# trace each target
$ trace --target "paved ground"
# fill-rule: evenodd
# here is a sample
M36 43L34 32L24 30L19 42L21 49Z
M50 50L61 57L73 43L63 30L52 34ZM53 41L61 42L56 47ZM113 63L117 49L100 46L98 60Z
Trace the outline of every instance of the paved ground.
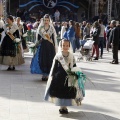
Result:
M79 67L81 67L83 71L91 80L86 82L86 96L81 107L69 107L69 112L71 112L67 115L59 115L58 111L59 107L53 105L53 104L46 102L45 103L43 99L46 83L47 82L42 82L40 79L41 75L34 75L30 74L30 70L29 67L31 59L31 55L26 55L25 61L26 59L26 64L16 68L17 70L14 72L9 72L5 70L8 67L4 66L0 66L0 120L120 120L120 69L120 65L112 65L108 63L111 61L112 55L113 54L105 52L104 56L105 57L97 62L82 62L82 61L77 63ZM120 57L120 52L119 55Z

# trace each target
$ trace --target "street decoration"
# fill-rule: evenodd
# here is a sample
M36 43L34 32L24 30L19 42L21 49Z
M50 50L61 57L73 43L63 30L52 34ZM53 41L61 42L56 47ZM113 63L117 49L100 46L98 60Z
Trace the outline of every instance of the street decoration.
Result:
M79 8L79 6L73 4L73 3L66 0L30 0L30 1L24 4L20 4L19 7L22 8L27 7L29 5L33 5L29 8L29 12L30 11L34 8L38 6L45 6L47 8L51 9L55 7L58 7L59 6L64 8L70 11L71 11L70 6L74 8ZM34 5L31 4L35 3L34 4Z

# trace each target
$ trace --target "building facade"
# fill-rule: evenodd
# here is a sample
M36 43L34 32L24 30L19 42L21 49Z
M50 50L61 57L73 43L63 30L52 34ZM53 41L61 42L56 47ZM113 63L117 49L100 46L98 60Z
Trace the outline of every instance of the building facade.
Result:
M55 9L60 9L60 11L67 11L72 12L78 14L81 18L81 14L84 13L87 20L95 16L107 15L108 21L112 19L120 19L120 0L63 0L65 1L57 0L0 0L0 4L3 4L3 6L1 5L3 7L0 7L1 11L0 9L1 14L3 13L5 17L6 15L6 10L8 14L9 13L15 15L16 9L18 8L22 9L26 9L30 11L28 12L36 12L40 9L42 9L46 11L55 11Z

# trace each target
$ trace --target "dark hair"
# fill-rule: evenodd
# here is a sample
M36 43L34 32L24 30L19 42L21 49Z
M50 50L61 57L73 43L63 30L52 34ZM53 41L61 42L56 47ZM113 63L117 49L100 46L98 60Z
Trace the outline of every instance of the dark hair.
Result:
M101 25L102 21L101 18L100 20L99 18L98 21Z
M50 18L49 14L45 14L44 17L45 18L51 19Z
M70 22L73 27L74 25L74 21L72 20L68 21Z
M69 42L69 48L70 46L70 41L64 38L60 41L60 45L62 46L62 41L67 42Z
M100 25L98 21L96 21L93 23L93 27L98 28L96 27L100 27Z
M76 22L75 25L78 29L80 26L78 22Z
M11 20L13 23L14 21L13 16L9 15L7 18Z

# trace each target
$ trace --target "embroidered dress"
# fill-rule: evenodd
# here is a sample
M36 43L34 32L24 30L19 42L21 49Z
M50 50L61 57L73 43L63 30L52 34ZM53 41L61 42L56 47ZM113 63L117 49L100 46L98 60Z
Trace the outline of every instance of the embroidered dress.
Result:
M28 47L26 42L26 37L23 37L24 35L28 31L24 28L25 27L23 23L18 24L18 28L19 28L19 34L20 34L20 37L22 42L21 44L22 45L21 47L22 47L22 49L24 49L22 50L23 52L29 52ZM24 50L24 51L23 50Z
M53 59L55 55L55 48L57 48L56 32L53 26L50 25L48 29L49 30L45 30L44 26L39 26L38 29L38 34L37 43L36 41L37 47L38 45L37 51L32 60L31 65L31 73L47 75L49 75L50 70L52 65ZM47 33L50 37L51 41L47 40L46 35ZM35 65L37 64L38 66ZM38 67L39 65L39 69Z
M22 56L21 46L16 44L16 42L10 38L11 37L7 34L6 34L1 44L0 57L0 64L7 65L20 65L24 63L24 60ZM9 30L10 33L16 38L19 38L19 31L17 26L14 22L13 24ZM5 32L8 31L8 28L5 26L4 28Z
M55 56L51 70L51 72L48 80L46 89L45 94L45 100L48 101L55 103L58 106L65 106L80 105L82 100L83 100L83 96L82 92L79 87L77 83L77 81L76 80L75 86L71 86L71 83L73 79L72 76L67 77L69 76L68 75L66 71L70 68L72 69L72 68L76 66L74 56L73 58L73 54L69 53L69 56L67 57L65 57L60 53Z

